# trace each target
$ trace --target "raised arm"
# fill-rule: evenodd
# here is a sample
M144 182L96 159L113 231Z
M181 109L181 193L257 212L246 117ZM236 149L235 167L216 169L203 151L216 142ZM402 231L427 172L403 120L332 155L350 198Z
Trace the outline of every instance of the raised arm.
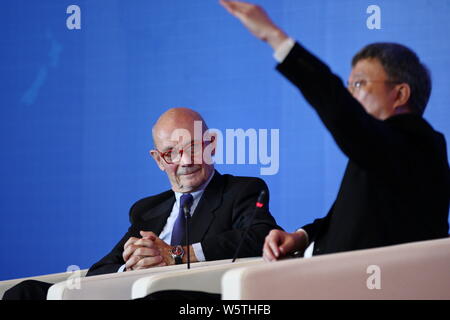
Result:
M354 98L344 85L341 79L332 73L326 65L300 45L296 43L285 58L276 68L299 88L305 98L318 113L322 121L333 136L338 145L347 156L362 167L385 170L389 166L389 172L395 171L398 160L396 155L405 150L400 150L401 146L406 145L402 134L393 130L387 121L378 120L368 113L366 111L359 101ZM252 34L271 45L274 50L278 50L283 43L289 38L282 30L273 23L262 8L256 5L237 1L229 1L221 0L220 2L233 16L237 17Z

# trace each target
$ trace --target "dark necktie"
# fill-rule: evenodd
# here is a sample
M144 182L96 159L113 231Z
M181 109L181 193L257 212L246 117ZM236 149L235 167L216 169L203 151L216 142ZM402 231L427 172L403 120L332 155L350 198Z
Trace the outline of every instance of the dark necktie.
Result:
M184 211L184 207L186 204L188 208L190 208L193 202L193 197L192 195L188 193L189 194L183 194L180 199L179 213L174 225L172 232L171 243L172 246L177 245L181 245L184 241L186 233L185 226L185 220L186 222Z

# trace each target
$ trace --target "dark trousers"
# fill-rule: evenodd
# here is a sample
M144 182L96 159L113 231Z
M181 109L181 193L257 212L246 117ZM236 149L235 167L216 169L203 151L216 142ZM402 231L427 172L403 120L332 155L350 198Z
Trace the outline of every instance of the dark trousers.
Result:
M35 280L27 280L22 282L7 290L4 294L2 300L46 300L48 289L54 284Z
M221 301L221 294L215 294L197 291L179 290L165 290L163 291L159 291L137 300L180 300L203 301Z
M33 280L26 280L7 290L4 294L2 300L46 300L48 290L54 284ZM156 292L138 300L173 300L212 301L218 301L222 298L220 294L214 294L196 291L176 290L168 290Z

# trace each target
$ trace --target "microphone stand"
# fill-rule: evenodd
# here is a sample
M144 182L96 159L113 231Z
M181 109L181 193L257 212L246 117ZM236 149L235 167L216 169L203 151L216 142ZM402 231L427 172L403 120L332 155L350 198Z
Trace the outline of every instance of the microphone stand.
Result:
M190 269L190 250L189 227L189 222L191 217L190 212L190 208L186 205L184 205L183 210L184 210L185 220L186 241L187 266L187 269Z
M265 205L266 199L266 191L262 190L259 195L253 212L251 216L247 227L242 235L239 243L232 261L233 264L236 260L239 254L242 245L252 225L257 212L262 209Z

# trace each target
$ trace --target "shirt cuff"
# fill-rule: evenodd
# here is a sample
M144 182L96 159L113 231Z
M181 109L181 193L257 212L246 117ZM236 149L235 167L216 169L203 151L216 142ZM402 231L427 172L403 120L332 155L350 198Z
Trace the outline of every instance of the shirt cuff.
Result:
M125 270L126 264L123 264L118 270L117 272L120 273L120 272L124 272Z
M303 232L306 238L306 241L307 245L305 246L309 246L310 242L309 244L309 237L307 233L304 229L300 228L301 229L296 230L296 232Z
M206 261L201 245L201 243L195 243L193 244L192 245L193 249L196 257L199 262L201 262Z
M274 53L274 58L278 63L282 63L294 46L295 45L295 41L291 38L288 38L281 43L279 47Z

